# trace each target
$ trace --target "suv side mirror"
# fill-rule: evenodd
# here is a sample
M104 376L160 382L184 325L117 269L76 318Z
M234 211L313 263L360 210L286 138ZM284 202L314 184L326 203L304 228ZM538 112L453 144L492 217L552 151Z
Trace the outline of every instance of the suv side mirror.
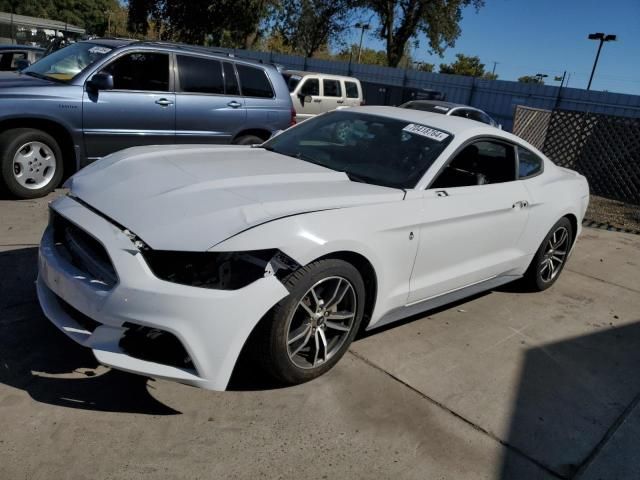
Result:
M312 101L312 96L310 95L305 95L303 98L303 103L311 103Z
M18 71L22 71L23 70L30 66L31 62L29 60L25 59L20 59L16 61L16 68Z
M112 74L101 72L94 75L87 83L87 88L94 91L105 90L110 90L114 88L114 82Z

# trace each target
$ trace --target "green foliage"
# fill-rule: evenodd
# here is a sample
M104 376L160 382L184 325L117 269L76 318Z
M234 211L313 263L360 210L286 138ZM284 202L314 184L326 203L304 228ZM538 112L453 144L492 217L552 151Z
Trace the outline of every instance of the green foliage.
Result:
M481 63L479 56L467 56L463 54L456 54L456 61L450 64L440 64L440 73L461 75L475 77L480 77L491 80L497 79L497 75L490 72L485 72L485 64Z
M377 35L386 42L386 49L388 65L394 67L399 65L409 40L414 39L421 33L427 36L430 52L441 55L446 48L454 45L461 32L459 24L462 19L462 9L468 6L473 6L477 10L485 5L483 0L368 0L363 3L372 10L378 17L380 26Z
M310 57L327 45L333 39L347 27L349 15L359 2L355 0L282 0L276 16L275 26L276 30L283 40L285 45L290 46L294 52Z
M429 72L433 72L435 68L435 65L430 63L420 62L414 62L414 68L419 71Z
M351 60L352 63L358 63L385 66L387 65L386 55L384 51L380 50L376 50L369 48L361 48L359 62L358 61L358 44L353 44L348 48L343 48L334 58L338 60L347 62Z
M535 76L530 76L526 75L518 78L518 82L525 83L531 83L544 84L544 82L542 78Z
M56 20L85 28L88 34L104 35L107 29L109 18L109 13L113 14L122 8L117 0L0 0L0 11L11 12L18 14Z
M162 39L180 41L193 44L209 44L221 46L251 48L259 37L261 22L272 12L276 5L276 0L192 0L188 2L180 0L129 0L129 30L135 34L147 36L151 24Z

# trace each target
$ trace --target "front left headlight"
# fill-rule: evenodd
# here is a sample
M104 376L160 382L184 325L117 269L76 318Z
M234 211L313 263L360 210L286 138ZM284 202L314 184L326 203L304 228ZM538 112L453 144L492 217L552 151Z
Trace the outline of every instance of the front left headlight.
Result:
M141 250L144 259L154 274L162 280L185 285L203 288L226 290L235 290L246 286L263 277L274 275L280 277L285 273L297 268L297 263L277 249L272 249L238 252L198 252L162 251L150 250Z

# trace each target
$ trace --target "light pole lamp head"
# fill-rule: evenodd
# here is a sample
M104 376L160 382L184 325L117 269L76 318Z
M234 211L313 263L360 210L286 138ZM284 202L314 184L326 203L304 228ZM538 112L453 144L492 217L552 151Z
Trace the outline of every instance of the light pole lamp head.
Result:
M608 34L610 35L606 35L603 40L606 42L607 41L616 41L617 37L616 35Z
M589 34L588 37L588 39L593 40L599 40L604 39L605 35L604 33L599 32L597 33Z

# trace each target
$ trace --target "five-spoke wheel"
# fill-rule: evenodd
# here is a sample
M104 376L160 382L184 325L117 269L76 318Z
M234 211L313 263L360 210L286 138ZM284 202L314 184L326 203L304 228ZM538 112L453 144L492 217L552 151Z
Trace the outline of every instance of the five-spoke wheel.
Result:
M524 277L525 282L532 288L540 291L550 287L555 282L566 263L567 257L571 248L574 236L573 227L568 218L563 217L553 226L543 241L535 255Z

